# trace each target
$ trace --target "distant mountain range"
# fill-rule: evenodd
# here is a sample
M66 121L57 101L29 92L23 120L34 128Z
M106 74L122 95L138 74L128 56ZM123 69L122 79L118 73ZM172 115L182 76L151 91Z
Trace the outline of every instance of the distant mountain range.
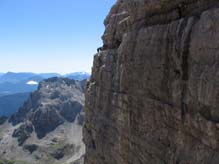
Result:
M17 111L18 108L23 105L24 101L29 97L30 93L28 92L24 93L17 93L12 95L8 95L0 97L0 117L1 115L8 116L9 116Z
M0 73L0 96L11 95L11 94L27 92L31 92L36 90L37 89L37 85L40 81L53 77L62 77L69 78L75 80L81 80L88 79L90 76L90 74L83 72L77 72L64 75L63 75L56 73L43 73L39 74L33 73L26 73L28 72L20 73L9 72L5 73Z
M63 75L56 73L43 73L39 74L28 72L16 73L12 72L9 72L5 73L0 73L0 115L9 116L18 110L18 109L24 102L27 98L30 93L38 89L38 84L43 80L53 77L63 77L81 81L82 80L87 79L91 76L90 75L89 73L81 72L77 72L64 75Z
M75 80L79 80L80 81L86 79L88 79L90 76L90 74L85 72L74 72L76 73L72 73L64 75L64 77L69 78Z
M70 78L74 80L82 80L86 79L90 77L90 74L86 72L76 72L62 75L57 73L42 73L38 74L29 72L24 72L18 73L12 72L9 72L5 73L0 73L0 83L6 83L4 82L14 83L18 83L22 81L33 80L35 80L39 82L43 80L43 79L47 79L53 77L61 77Z

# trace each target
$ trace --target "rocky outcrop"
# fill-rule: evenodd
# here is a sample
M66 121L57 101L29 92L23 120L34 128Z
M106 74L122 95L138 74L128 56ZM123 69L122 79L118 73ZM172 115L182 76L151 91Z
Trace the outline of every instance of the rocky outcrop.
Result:
M30 155L31 154L37 150L38 146L35 144L31 144L29 145L24 145L23 149L29 151Z
M19 128L15 129L12 135L12 137L13 137L17 138L18 142L19 147L20 146L23 145L24 142L30 137L32 132L33 132L33 127L31 123L27 122L23 123L25 124L22 124Z
M74 122L77 116L82 112L84 101L84 97L83 88L84 82L75 81L65 78L58 78L54 77L56 78L52 78L42 81L39 85L39 87L37 91L31 94L30 98L28 100L18 111L18 112L11 116L9 121L14 125L28 121L31 122L38 137L39 138L43 138L48 133L52 131L60 125L66 121L70 122Z
M86 146L85 164L192 164L196 163L209 164L217 164L219 160L219 67L219 2L215 0L118 0L111 10L105 21L106 30L102 38L104 45L100 52L95 55L91 79L87 86L85 107L86 115L84 130L84 139Z

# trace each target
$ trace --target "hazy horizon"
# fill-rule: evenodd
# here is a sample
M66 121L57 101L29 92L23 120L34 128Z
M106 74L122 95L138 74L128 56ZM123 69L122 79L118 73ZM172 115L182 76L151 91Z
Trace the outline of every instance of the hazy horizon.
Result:
M104 27L103 22L115 0L76 1L68 0L58 1L60 0L22 0L18 1L14 0L4 0L0 2L0 36L0 72L25 72L44 73L53 72L63 74L74 72L91 72L91 68L93 60L93 56L96 52L96 49L102 45L101 36L104 31Z
M75 71L63 73L57 72L32 72L26 71L22 72L24 71L20 72L8 71L6 72L0 72L0 74L15 73L26 73L41 74L53 74L54 73L55 74L66 75L74 73L84 73L91 74L91 72L83 71Z

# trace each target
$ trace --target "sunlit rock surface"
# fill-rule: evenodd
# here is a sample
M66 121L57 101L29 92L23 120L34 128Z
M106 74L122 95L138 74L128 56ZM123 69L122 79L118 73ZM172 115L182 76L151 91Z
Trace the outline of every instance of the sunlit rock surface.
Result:
M219 164L219 40L219 2L215 0L118 0L111 10L105 21L106 29L102 38L104 45L101 51L95 55L94 60L91 79L87 86L85 107L86 115L84 131L84 139L86 146L85 164L211 164Z

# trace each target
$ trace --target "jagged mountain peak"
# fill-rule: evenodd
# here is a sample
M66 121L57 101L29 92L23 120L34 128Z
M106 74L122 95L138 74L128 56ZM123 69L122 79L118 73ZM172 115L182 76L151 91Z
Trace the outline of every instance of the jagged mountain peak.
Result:
M30 121L33 125L38 137L41 138L45 136L49 132L53 130L58 126L66 121L74 122L77 116L82 110L84 103L83 87L81 82L65 78L53 77L55 78L50 78L42 81L39 85L38 90L32 93L29 98L19 110L14 114L10 117L9 121L14 125L27 121Z
M1 162L1 158L14 159L24 161L35 164L42 163L40 164L57 163L70 163L81 159L84 155L85 149L82 139L82 127L84 120L84 114L83 110L84 102L84 95L85 81L77 81L66 78L60 78L51 78L41 81L37 90L30 95L28 99L18 111L10 117L8 121L6 117L0 117L0 164Z

